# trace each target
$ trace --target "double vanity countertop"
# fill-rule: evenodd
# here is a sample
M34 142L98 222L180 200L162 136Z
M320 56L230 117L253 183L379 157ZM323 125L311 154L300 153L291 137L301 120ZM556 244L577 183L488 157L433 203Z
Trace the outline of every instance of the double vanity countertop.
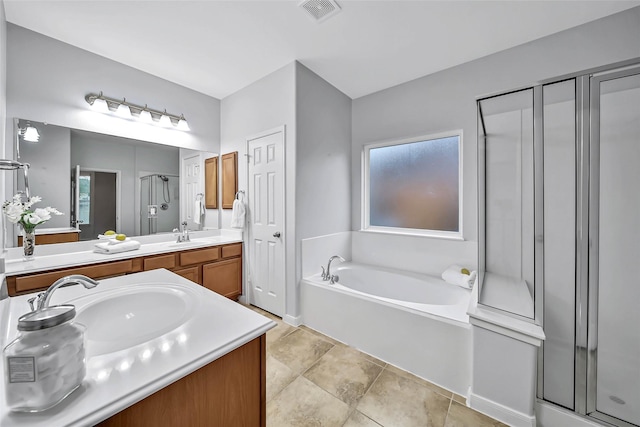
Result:
M48 270L121 260L138 257L200 248L242 242L242 233L238 230L213 230L193 232L190 235L191 241L178 243L171 234L162 234L147 236L138 236L133 238L141 243L140 249L112 254L93 253L95 243L105 242L101 240L45 245L36 245L34 259L30 261L23 261L22 256L22 248L10 248L7 252L5 262L5 275L11 276Z
M0 405L0 425L4 427L73 426L91 426L117 413L181 378L260 336L276 325L273 321L245 307L164 269L159 269L102 280L96 288L88 290L80 286L72 286L55 290L50 305L69 303L76 305L76 321L86 325L87 374L81 386L54 408L38 413L9 413L4 402L4 367L0 362L0 396L3 401ZM0 344L5 345L15 338L17 331L17 318L30 310L27 301L33 294L8 298L0 302ZM142 305L140 316L125 316L123 310L135 311ZM143 313L150 307L157 307L157 312L151 317ZM108 318L113 309L113 319Z

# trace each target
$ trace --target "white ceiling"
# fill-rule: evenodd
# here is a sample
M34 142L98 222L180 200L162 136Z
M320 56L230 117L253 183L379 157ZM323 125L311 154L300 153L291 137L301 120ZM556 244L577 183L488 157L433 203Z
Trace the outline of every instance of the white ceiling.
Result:
M295 1L218 1L214 0L134 1L95 0L73 1L49 0L4 0L7 21L43 34L220 99L240 89L296 59L352 98L356 98L639 5L640 1L482 1L367 1L337 0L342 9L340 13L321 23L315 23Z

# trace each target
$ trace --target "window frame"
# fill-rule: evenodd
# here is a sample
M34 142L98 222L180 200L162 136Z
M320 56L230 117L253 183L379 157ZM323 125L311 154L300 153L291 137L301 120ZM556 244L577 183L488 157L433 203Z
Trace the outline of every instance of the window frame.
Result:
M448 131L437 133L402 139L400 140L396 139L377 142L363 145L361 162L362 166L361 183L361 227L360 231L367 232L415 236L455 240L464 240L463 233L463 130L459 129L458 130ZM379 226L372 226L370 223L370 153L371 149L394 146L439 139L447 138L450 137L458 137L458 231L446 231L395 227Z

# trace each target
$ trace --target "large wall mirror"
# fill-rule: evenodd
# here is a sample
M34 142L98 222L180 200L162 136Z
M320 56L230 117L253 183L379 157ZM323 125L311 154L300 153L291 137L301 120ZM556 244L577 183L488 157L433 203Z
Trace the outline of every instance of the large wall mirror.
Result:
M29 126L36 128L40 136L39 141L31 143L16 133L14 141L14 159L31 164L29 175L30 194L42 197L42 201L36 207L52 206L63 212L64 216L54 216L39 228L68 230L79 229L79 240L92 240L108 229L132 236L170 232L186 219L191 229L200 229L205 223L195 224L192 217L194 200L204 188L204 160L218 154L192 151L175 147L85 131L17 118L14 131ZM7 246L15 246L18 242L18 230L14 225L5 221L7 229ZM24 191L24 182L15 175L7 184L7 194ZM211 213L207 228L217 228L217 213ZM189 177L186 181L181 178L183 168L189 168ZM196 170L196 181L192 182Z

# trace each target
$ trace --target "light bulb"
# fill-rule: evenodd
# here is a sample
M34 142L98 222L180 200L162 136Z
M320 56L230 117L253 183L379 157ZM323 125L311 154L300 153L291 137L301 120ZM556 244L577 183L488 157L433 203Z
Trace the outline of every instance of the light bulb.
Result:
M96 98L91 105L92 109L99 112L103 112L104 113L109 112L109 109L107 103L104 99Z
M139 120L142 122L147 123L149 124L153 122L151 114L148 110L144 109L145 110L142 110L139 116Z
M32 142L38 142L40 137L40 135L38 131L35 127L28 125L25 130L24 133L23 138L25 141Z
M190 129L190 128L184 116L181 116L181 117L177 125L177 129L184 131L189 131Z
M123 104L120 104L116 111L116 115L123 118L127 118L128 119L132 117L132 115L130 109L127 105Z
M165 114L163 114L160 119L159 123L161 126L170 128L173 127L171 120L169 116Z

